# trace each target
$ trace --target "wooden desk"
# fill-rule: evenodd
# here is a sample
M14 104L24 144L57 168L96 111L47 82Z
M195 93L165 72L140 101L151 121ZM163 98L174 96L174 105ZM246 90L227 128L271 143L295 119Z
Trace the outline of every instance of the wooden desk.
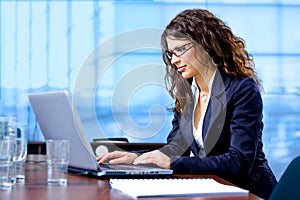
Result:
M22 200L63 200L67 199L78 200L92 199L111 200L122 200L133 199L133 198L119 191L110 188L109 184L109 180L92 178L74 175L68 175L68 185L64 186L53 186L47 184L47 165L45 162L35 163L31 162L27 162L25 171L26 181L23 183L16 183L16 184L11 191L0 190L0 199L7 200L5 199ZM184 200L195 199L226 199L230 200L237 199L251 199L255 198L251 195L230 195L232 196L200 197L175 197L153 198L147 198L147 200L151 200L153 199L157 200L180 199ZM192 175L186 176L178 175L174 177L192 177Z

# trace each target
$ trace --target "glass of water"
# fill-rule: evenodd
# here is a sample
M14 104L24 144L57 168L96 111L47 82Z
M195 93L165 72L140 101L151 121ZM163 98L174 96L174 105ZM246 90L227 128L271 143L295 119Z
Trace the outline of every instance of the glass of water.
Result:
M14 144L12 140L4 139L0 139L0 189L6 189L10 190L12 187L14 183L14 178L13 174L14 174L13 162L14 151L13 153Z
M48 176L48 184L55 185L66 185L67 183L67 176L69 160L69 152L70 144L69 140L65 140L61 139L63 140L46 140L46 152L47 156Z
M27 139L25 130L23 126L19 123L17 123L16 128L16 151L15 160L16 176L16 180L19 182L21 182L25 180L25 164L27 153Z

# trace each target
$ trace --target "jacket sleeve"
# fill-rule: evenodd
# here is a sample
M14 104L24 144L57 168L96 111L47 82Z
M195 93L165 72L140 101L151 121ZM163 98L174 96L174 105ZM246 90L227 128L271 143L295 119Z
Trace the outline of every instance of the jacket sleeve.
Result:
M227 92L227 96L230 96L228 100L230 105L228 105L225 123L220 137L226 135L230 137L223 137L228 141L218 141L212 151L216 152L203 158L195 157L180 156L171 158L171 169L173 169L175 173L190 173L213 174L223 177L234 177L236 178L241 175L247 175L249 172L255 160L257 149L261 139L262 119L262 99L258 88L253 80L249 78L246 78L236 84L231 85ZM221 145L228 146L225 148Z

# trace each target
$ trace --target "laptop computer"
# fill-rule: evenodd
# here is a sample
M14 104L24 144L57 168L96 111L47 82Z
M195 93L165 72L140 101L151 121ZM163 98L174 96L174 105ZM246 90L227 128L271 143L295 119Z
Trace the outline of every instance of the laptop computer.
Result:
M69 172L96 177L115 177L130 178L136 176L150 177L157 176L164 176L171 175L174 171L151 166L131 165L105 165L101 166L97 163L95 155L89 142L81 121L75 107L73 106L67 91L51 91L53 92L32 93L28 95L30 103L38 123L45 139L66 139L70 140L70 151Z

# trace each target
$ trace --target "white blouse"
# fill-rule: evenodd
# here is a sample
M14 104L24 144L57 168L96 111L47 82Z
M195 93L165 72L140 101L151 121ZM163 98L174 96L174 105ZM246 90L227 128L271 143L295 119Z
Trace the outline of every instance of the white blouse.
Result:
M196 127L193 119L193 133L195 140L197 144L200 149L199 153L199 157L204 157L205 155L204 148L204 144L202 136L202 132L203 124L204 117L206 113L208 103L206 103L205 106L204 111L201 115L200 119L198 123L197 129ZM194 103L193 116L192 120L195 116L194 115L197 104L199 98L199 94L200 92L195 79L194 77L192 84L192 88ZM209 94L208 92L207 102L209 102L210 98L210 93L212 85L215 75L216 72L214 72L211 79L208 84ZM191 155L192 156L193 156L192 152Z

